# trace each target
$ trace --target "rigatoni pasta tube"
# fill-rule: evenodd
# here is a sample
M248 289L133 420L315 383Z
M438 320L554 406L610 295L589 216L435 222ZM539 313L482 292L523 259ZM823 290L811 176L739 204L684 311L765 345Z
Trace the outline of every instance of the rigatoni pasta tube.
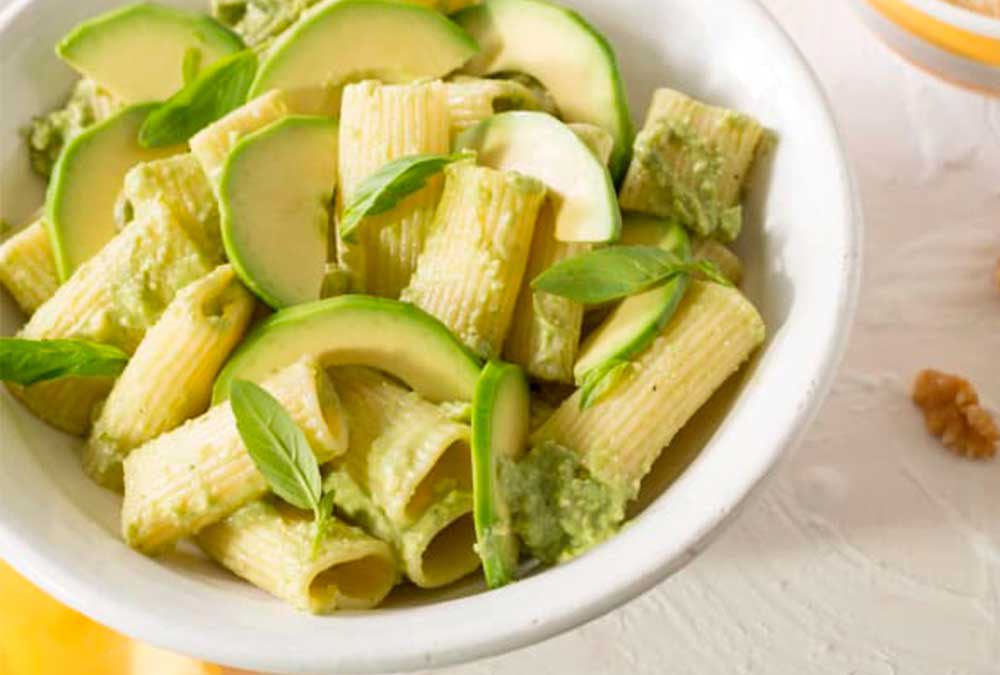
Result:
M313 549L314 523L311 514L299 511L277 500L267 498L247 505L219 522L203 529L197 536L197 542L206 553L231 571L262 589L302 609L316 613L327 613L337 609L367 609L377 606L392 589L398 577L396 560L389 545L335 518L329 519L317 548Z
M340 122L339 168L340 186L337 199L340 207L349 202L362 182L390 161L413 154L442 154L450 151L449 114L444 85L439 82L393 85L383 85L373 80L347 86L343 92ZM359 229L356 244L337 241L339 262L353 274L355 286L373 295L396 298L407 285L414 271L441 193L441 178L435 175L424 187L408 196L389 212L365 219Z
M446 93L450 115L451 133L453 137L493 115L506 110L541 110L552 113L556 113L554 104L542 94L538 93L516 80L457 76L445 83Z
M289 114L289 105L286 95L280 90L273 90L246 103L200 131L189 140L190 148L213 185L217 184L222 167L233 147L244 137Z
M12 236L0 246L0 281L24 313L29 316L55 293L60 283L48 234L41 220L37 220Z
M126 174L121 198L129 205L135 219L139 220L149 217L162 217L163 212L176 220L203 250L221 258L223 254L221 237L219 208L210 183L198 160L192 154L188 153L136 165Z
M764 129L750 117L737 112L704 104L674 90L660 88L654 94L643 130L636 137L634 155L620 194L621 208L664 217L675 217L700 236L730 241L739 234L742 218L739 202L745 180L764 136Z
M692 255L695 260L707 260L714 263L728 280L735 285L740 285L743 275L743 264L737 254L724 244L714 239L706 238L697 238L692 241Z
M169 548L178 540L224 518L246 504L262 497L268 490L268 484L243 445L230 405L225 401L204 414L134 450L124 461L125 497L122 510L123 534L128 545L153 555ZM284 369L261 385L282 404L305 434L319 462L323 463L346 451L347 431L338 396L323 370L313 360L305 359Z
M331 368L330 375L346 412L351 432L350 449L342 461L393 522L400 526L410 525L427 510L437 494L454 490L471 490L470 427L449 419L439 406L432 404L373 370L356 367Z
M84 469L96 482L119 491L122 486L121 462L129 451L205 411L208 406L215 377L222 365L245 331L254 308L254 299L240 283L230 265L225 265L203 278L190 284L181 291L146 335L115 384L96 421L83 454Z
M765 339L765 328L759 313L738 290L711 283L694 281L677 312L663 332L634 363L627 379L593 407L580 411L580 390L566 400L532 437L533 446L551 442L577 452L594 477L629 497L636 496L641 481L661 451L704 403Z
M332 489L338 509L372 535L390 544L393 548L403 572L410 581L421 588L435 588L449 584L469 574L479 567L480 562L474 548L476 539L472 511L473 504L471 492L458 490L440 494L418 520L406 527L401 527L389 519L368 492L342 467L328 475L325 482L328 489Z
M18 335L27 339L76 338L111 344L133 354L147 330L160 316L177 292L189 283L207 274L222 261L203 251L172 217L162 215L134 222L118 234L91 259L79 267L54 295L37 310ZM113 380L109 378L68 378L22 387L10 385L10 390L39 417L60 429L83 436L91 429L93 406L109 394Z
M547 191L539 180L512 172L503 172L465 162L460 162L447 167L445 190L438 208L433 227L411 283L401 297L441 320L475 353L488 359L499 355L508 331L527 262L536 221Z
M523 367L527 373L538 379L568 383L573 383L573 369L579 347L584 313L583 305L567 298L533 290L529 282L558 262L586 253L592 249L592 244L559 242L555 236L555 221L550 207L546 204L539 215L523 282L520 288L508 336L504 344L504 358Z

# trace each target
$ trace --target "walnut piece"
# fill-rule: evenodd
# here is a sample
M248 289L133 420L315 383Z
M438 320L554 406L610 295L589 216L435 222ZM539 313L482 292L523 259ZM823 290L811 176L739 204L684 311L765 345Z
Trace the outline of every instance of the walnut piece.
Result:
M931 370L924 370L915 378L912 399L923 411L927 429L933 435L942 439L943 444L957 454L974 459L991 459L996 453L1000 430L988 411L979 405L978 395L970 383L963 378Z

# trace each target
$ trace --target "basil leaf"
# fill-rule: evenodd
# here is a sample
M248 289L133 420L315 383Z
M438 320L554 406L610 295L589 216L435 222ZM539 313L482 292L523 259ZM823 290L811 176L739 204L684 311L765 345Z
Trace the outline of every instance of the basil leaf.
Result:
M584 410L592 406L614 390L631 368L631 361L627 359L609 359L609 360L585 374L581 386L580 410Z
M664 250L655 246L617 246L596 250L561 262L553 266L534 279L531 285L535 290L565 297L584 304L597 304L622 298L646 290L683 271L687 262L676 253Z
M344 209L339 229L341 237L347 242L354 242L356 230L364 218L381 214L391 210L404 198L422 187L430 177L442 171L447 165L457 161L474 158L474 154L468 151L449 155L433 155L421 154L408 156L389 162L363 181L354 192Z
M314 560L317 557L322 540L326 535L330 527L334 505L335 494L331 488L321 496L314 524L314 536L312 544L311 555Z
M232 383L230 401L238 430L248 452L256 465L267 480L273 492L290 504L301 509L314 511L319 521L319 508L322 495L321 477L317 462L305 436L282 405L269 393L257 385L247 381L239 380Z
M42 381L71 377L113 377L120 374L129 360L129 355L116 347L89 341L68 339L52 340L34 340L15 338L0 338L0 380L9 381L26 386Z
M139 143L146 148L161 147L185 142L198 131L244 103L257 69L257 55L252 51L246 50L218 60L153 111L146 119L139 132ZM186 58L185 64L188 75L191 67Z
M196 78L200 69L202 55L201 50L195 47L189 47L184 53L182 63L182 80L184 85L188 84Z

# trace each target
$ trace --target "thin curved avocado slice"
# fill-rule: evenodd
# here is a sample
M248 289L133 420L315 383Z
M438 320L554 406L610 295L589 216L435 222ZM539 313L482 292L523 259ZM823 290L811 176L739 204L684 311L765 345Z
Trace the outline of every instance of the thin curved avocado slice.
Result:
M137 164L164 158L185 151L183 144L159 148L143 148L138 141L138 131L156 104L141 104L127 108L78 135L65 147L55 165L46 196L46 222L60 278L65 282L77 267L97 253L116 234L115 207L126 173Z
M680 274L661 285L623 300L584 342L574 368L574 377L578 385L592 389L602 385L607 392L614 383L608 381L598 384L599 379L620 377L626 373L625 364L648 347L675 313L690 283L689 274ZM651 245L675 252L686 260L691 256L690 242L684 228L673 222L644 217L626 216L622 239L630 245Z
M500 170L515 171L541 180L549 190L549 201L554 213L556 239L568 242L613 242L620 236L621 216L613 183L607 169L583 140L566 125L547 113L518 111L494 115L459 135L454 142L455 150L470 149L476 151L479 163Z
M526 73L540 82L554 98L563 119L569 122L589 123L602 127L611 134L615 142L611 158L611 172L617 181L625 174L634 131L625 90L614 50L605 38L588 22L572 10L541 0L487 0L482 3L465 9L454 15L454 19L482 46L482 51L463 68L464 72L476 75L487 75L514 71Z
M213 394L213 402L218 403L228 398L229 388L234 378L257 382L305 356L314 356L326 365L363 365L379 369L400 379L422 396L434 402L472 401L481 366L464 346L440 321L411 305L393 300L361 295L348 295L300 305L279 311L257 327L231 358L217 379Z
M516 460L524 451L527 445L530 426L530 393L523 371L517 366L492 360L484 368L476 386L471 414L473 473L474 517L477 540L477 552L481 559L487 583L490 588L497 588L513 581L516 577L520 543L512 528L511 515L499 476L499 462Z
M259 297L275 309L320 299L324 283L328 242L329 205L337 178L337 123L329 117L289 116L243 138L232 150L223 168L218 189L223 240L228 257L242 280Z
M126 103L134 103L165 100L184 85L186 73L192 75L222 57L241 50L245 47L239 37L207 15L151 3L137 3L101 14L78 25L61 40L56 51L63 60L82 75L91 79Z
M392 83L402 83L427 78L440 78L461 66L479 50L475 41L453 22L438 12L421 6L382 0L342 0L321 4L308 12L292 27L280 36L269 50L267 59L262 63L249 95L251 99L273 89L287 91L296 112L311 114L337 114L341 86L362 79L376 79Z

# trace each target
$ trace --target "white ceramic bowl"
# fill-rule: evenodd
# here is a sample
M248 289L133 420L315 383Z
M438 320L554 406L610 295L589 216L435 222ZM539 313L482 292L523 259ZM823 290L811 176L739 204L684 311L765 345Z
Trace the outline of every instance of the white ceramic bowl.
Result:
M500 591L485 593L477 580L437 593L409 593L377 611L321 617L300 613L239 581L194 554L182 552L159 562L128 550L118 536L118 499L91 484L78 467L77 443L35 421L5 393L0 398L0 555L52 595L107 625L151 643L220 663L259 670L288 672L377 671L436 666L503 652L538 641L597 617L644 592L695 557L777 460L803 433L829 386L852 319L858 281L861 222L847 161L820 87L789 39L755 0L579 0L573 4L605 31L618 50L636 118L641 120L653 87L669 84L706 100L751 112L781 136L774 158L758 168L748 212L749 226L739 245L747 264L746 290L759 305L771 330L767 347L746 372L709 406L647 481L644 511L618 536L575 561L533 575ZM26 217L42 203L43 185L30 174L18 131L33 115L61 102L73 77L53 54L52 46L65 31L84 18L122 3L115 0L15 0L0 16L0 58L3 106L0 121L3 215L10 219ZM3 333L12 333L21 322L8 301L2 308ZM208 1L175 3L200 8Z
M885 44L916 66L942 79L965 87L1000 97L1000 19L984 15L941 0L852 0L852 4L860 17Z

